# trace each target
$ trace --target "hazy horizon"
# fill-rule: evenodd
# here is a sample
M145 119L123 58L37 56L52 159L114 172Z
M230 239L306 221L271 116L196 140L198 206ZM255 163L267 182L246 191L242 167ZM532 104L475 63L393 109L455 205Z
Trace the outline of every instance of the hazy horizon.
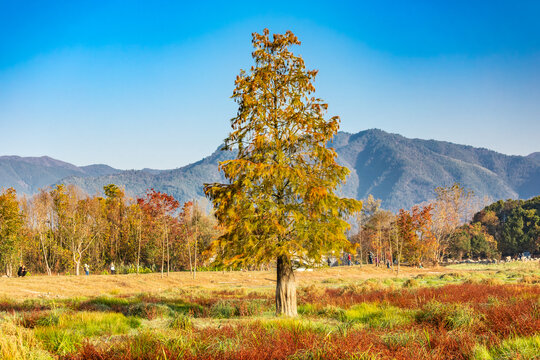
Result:
M98 162L80 164L67 161L61 158L53 157L47 154L22 156L17 154L0 154L0 158L5 157L34 158L49 158L60 161L65 162L78 167L82 167L96 165L105 165L110 166L118 170L157 170L161 171L172 170L193 164L212 154L222 146L220 145L209 150L207 154L203 154L199 159L173 167L169 168L146 167L142 168L121 168L113 166L107 163L96 163ZM341 130L338 131L352 135L365 131L374 130L380 130L392 134L396 134L402 136L401 134L389 132L381 129L372 128L358 131L359 132L349 132ZM480 149L485 149L499 153L495 150L483 147L478 147L466 144L462 144L450 142L457 145L470 146ZM431 138L429 139L423 139L416 137L405 137L412 140L416 139L425 140L446 141ZM536 153L540 153L540 151L535 151L524 155L501 154L513 156L527 156Z

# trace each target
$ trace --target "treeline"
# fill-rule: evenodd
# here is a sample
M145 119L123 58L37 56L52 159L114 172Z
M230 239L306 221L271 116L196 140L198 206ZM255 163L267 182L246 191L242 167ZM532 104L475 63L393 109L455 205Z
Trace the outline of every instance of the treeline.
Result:
M181 205L172 196L151 189L142 197L134 199L126 197L122 189L112 184L104 186L104 196L89 196L73 185L59 185L52 189L43 189L33 197L18 197L13 188L0 191L0 265L8 276L13 276L17 267L24 264L30 272L53 274L64 273L81 274L84 264L88 264L92 273L105 273L114 263L117 272L163 272L186 270L195 271L199 266L208 264L212 257L209 246L221 233L217 219L192 201ZM355 260L365 263L369 261L382 266L406 263L410 265L435 264L451 259L460 260L469 258L498 259L502 256L514 256L526 252L538 255L540 247L540 196L529 200L516 200L498 201L476 212L481 206L475 195L458 184L437 188L435 201L394 213L381 209L381 201L369 196L357 218L357 230L349 238L355 249Z
M540 249L540 196L527 200L516 200L498 201L477 212L482 201L474 196L473 192L467 190L458 184L447 187L435 188L436 198L433 202L413 207L410 211L401 209L397 215L380 208L381 201L369 196L357 218L358 231L349 238L355 244L358 259L365 263L371 259L377 265L407 263L411 265L436 264L449 260L478 259L500 259L502 255L515 257L522 253L538 254Z
M0 193L0 264L8 276L12 276L16 267L24 264L30 272L51 274L64 273L80 274L85 263L93 274L107 271L113 263L117 272L140 272L159 271L163 273L187 269L194 271L204 260L204 250L220 233L216 219L194 202L180 204L172 196L150 189L144 197L132 199L126 197L123 190L113 184L104 187L104 196L89 196L73 185L59 185L52 189L44 189L30 198L18 198L14 189L10 188Z

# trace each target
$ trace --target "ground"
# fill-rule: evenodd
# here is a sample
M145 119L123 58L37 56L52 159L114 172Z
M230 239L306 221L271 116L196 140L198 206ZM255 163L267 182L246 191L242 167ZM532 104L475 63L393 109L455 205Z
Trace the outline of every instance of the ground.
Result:
M14 279L0 278L0 359L352 359L537 359L540 352L540 262L515 262L501 265L457 265L427 269L403 268L399 277L389 269L370 266L336 267L297 272L299 317L292 319L274 317L275 272L271 271L243 272L199 272L195 279L188 273L130 275L36 276Z
M207 289L214 290L235 289L242 288L247 290L266 289L274 290L276 277L275 270L267 271L202 272L198 272L195 278L188 272L173 272L168 275L154 274L103 275L59 276L49 276L39 275L20 278L0 278L0 298L5 297L13 299L50 298L61 298L83 296L96 296L109 294L116 295L138 294L143 292L153 294L176 289ZM327 268L311 271L296 271L297 282L300 287L322 282L337 282L345 284L373 278L381 279L396 278L395 273L385 268L364 265L364 266L337 267ZM439 274L456 271L443 267L424 269L403 267L399 278L406 278L422 274Z

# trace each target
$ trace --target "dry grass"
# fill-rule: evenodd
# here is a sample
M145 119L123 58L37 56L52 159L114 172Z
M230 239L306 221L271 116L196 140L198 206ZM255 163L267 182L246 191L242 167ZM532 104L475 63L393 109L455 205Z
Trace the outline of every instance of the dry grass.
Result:
M273 289L275 285L275 270L263 271L203 272L197 273L195 280L189 272L176 272L162 278L160 274L123 275L55 276L38 275L21 278L0 278L0 298L20 299L37 298L55 298L90 297L108 294L119 295L129 295L141 293L159 293L180 289L205 289L220 290L240 288L247 290ZM327 285L352 283L372 278L384 279L396 277L395 273L385 268L377 268L365 265L361 266L325 268L311 271L297 271L297 281L299 286L322 283ZM431 275L456 272L443 267L424 269L402 267L400 278L407 278L421 274L427 274Z

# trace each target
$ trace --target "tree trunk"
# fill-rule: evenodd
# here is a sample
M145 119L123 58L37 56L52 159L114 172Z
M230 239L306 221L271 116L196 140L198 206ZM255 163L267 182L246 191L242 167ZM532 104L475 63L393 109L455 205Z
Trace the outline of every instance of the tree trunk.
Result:
M141 229L140 218L139 221L137 232L138 242L137 261L137 274L139 274L140 263L141 245Z
M169 239L168 228L166 225L165 230L166 234L166 238L167 256L167 276L169 276L170 268L170 256L169 243Z
M279 256L277 260L277 273L276 296L276 315L283 315L292 317L297 316L296 285L295 279L291 262L289 258L285 256Z
M75 265L76 275L79 276L80 274L80 265L82 256L80 254L78 258L77 259L75 254L74 253L73 259L75 263Z
M193 265L192 261L191 248L190 241L189 238L187 242L188 254L190 266L190 271L192 274L193 270Z
M40 242L41 246L42 244L42 249L44 257L44 261L46 266L46 270L48 275L51 276L52 274L48 261L43 239L43 234L41 231L39 234Z
M165 255L164 244L164 240L162 236L161 241L162 254L161 263L161 278L163 278L164 272L164 261Z
M193 278L194 280L196 276L197 266L197 256L198 238L198 227L196 227L196 231L195 232L196 236L195 238L194 257L194 261L193 274Z

